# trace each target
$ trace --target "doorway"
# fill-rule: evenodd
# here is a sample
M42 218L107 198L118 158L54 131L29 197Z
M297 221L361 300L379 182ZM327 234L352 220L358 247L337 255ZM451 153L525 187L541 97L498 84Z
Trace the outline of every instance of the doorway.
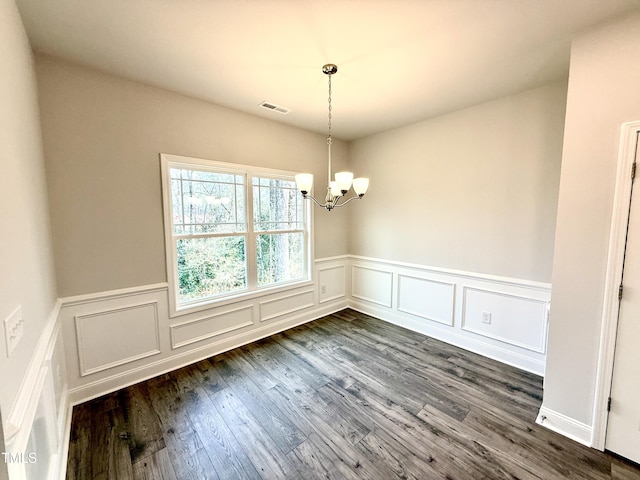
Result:
M609 413L607 407L611 391L619 309L620 305L619 293L624 261L629 213L633 183L631 173L635 159L640 131L640 121L624 123L621 127L620 144L617 166L617 172L608 251L606 278L605 279L600 341L598 357L598 366L595 389L592 424L591 447L604 451Z
M634 196L633 181L640 148L639 144L640 132L636 132L634 148L630 152L633 156L632 173L630 173L632 180L630 195L623 262L619 291L619 305L611 387L608 403L608 416L605 448L635 462L640 464L640 349L637 344L640 339L640 206L639 191Z

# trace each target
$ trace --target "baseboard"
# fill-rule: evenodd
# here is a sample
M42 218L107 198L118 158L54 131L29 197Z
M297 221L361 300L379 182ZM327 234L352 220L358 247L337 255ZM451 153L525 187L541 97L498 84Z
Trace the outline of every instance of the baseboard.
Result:
M592 427L567 416L547 408L543 405L540 409L539 413L536 419L536 423L548 429L571 439L588 447L592 447L591 438L592 440Z
M390 323L409 329L452 345L515 367L543 377L545 366L544 362L498 346L494 345L460 334L457 330L441 327L412 319L407 316L350 299L349 307L355 310L375 317Z

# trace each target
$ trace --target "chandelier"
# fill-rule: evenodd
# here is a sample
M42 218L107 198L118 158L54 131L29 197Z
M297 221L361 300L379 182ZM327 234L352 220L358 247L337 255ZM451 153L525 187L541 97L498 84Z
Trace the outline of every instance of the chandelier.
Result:
M331 147L332 141L331 132L332 112L331 93L332 95L331 82L331 76L337 72L337 66L333 64L327 64L322 67L322 71L328 76L328 135L327 139L328 153L328 169L327 192L323 203L319 201L310 194L313 184L313 174L307 173L302 173L295 176L297 187L305 199L310 199L317 205L324 208L329 211L335 208L343 206L355 199L362 199L368 188L370 179L361 177L355 179L352 172L343 171L335 173L335 180L332 180L332 174ZM352 186L356 195L345 200L345 197ZM339 203L342 198L342 203Z

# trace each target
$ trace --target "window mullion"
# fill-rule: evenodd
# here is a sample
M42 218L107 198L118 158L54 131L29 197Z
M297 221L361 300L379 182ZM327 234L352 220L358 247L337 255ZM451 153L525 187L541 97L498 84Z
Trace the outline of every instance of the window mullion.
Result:
M255 233L257 234L269 235L272 234L282 234L299 233L303 233L306 231L302 228L298 228L300 229L293 229L271 230L261 230L258 232Z
M247 279L247 283L250 290L256 289L258 285L257 274L257 241L254 223L253 174L246 174L246 181L247 187L245 190L245 211L246 239L246 257Z
M186 217L184 197L184 193L183 178L182 171L181 171L179 180L181 209L181 226L184 232L184 226L186 221ZM172 224L173 230L172 230L175 234L175 225L173 225L173 221L172 219Z
M174 234L173 238L177 240L186 239L192 239L213 238L217 238L232 237L241 236L245 233L241 231L231 231L233 232L216 233L212 233L180 234Z

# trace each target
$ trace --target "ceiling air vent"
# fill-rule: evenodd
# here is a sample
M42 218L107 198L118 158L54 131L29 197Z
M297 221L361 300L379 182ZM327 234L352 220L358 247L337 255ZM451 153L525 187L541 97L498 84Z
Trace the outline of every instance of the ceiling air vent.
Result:
M277 112L281 114L287 114L291 112L291 109L286 108L275 104L264 101L259 104L260 107Z

